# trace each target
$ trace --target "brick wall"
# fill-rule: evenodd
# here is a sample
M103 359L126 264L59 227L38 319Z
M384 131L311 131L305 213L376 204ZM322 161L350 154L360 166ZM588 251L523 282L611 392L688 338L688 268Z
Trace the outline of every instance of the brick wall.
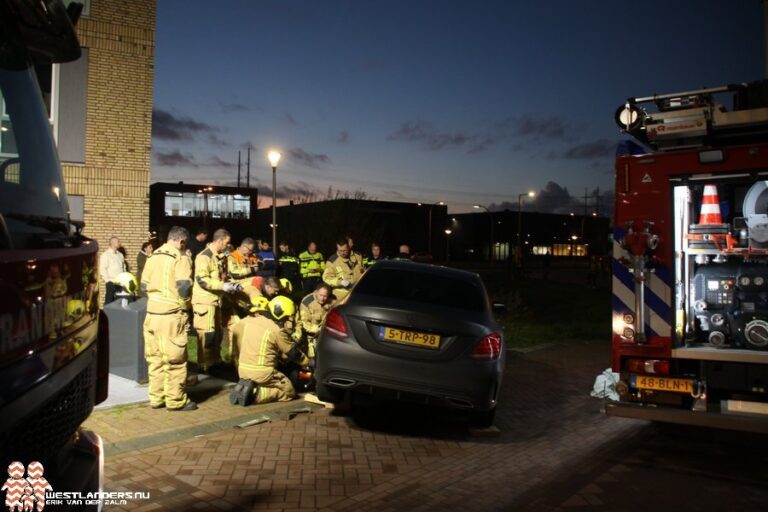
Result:
M62 163L68 194L84 196L85 235L97 240L102 252L112 235L120 237L127 252L129 265L134 272L140 246L147 238L149 201L148 196L151 165L151 128L153 92L156 0L92 0L88 17L80 18L77 29L81 45L89 49L85 165Z

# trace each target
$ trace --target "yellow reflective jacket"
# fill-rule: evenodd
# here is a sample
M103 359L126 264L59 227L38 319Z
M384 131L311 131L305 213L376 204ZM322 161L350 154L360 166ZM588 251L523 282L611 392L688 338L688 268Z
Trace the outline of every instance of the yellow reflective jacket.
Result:
M221 269L219 261L219 255L213 252L210 245L196 256L194 268L194 285L192 297L192 305L212 305L217 306L221 305L223 290L223 282L221 276Z
M318 252L311 254L306 250L299 255L300 273L302 278L311 277L321 277L325 268L325 262L322 253Z
M333 306L332 296L326 305L320 305L315 299L313 292L303 298L299 308L301 325L303 329L308 335L312 339L316 338L320 330L323 321L327 313Z
M228 264L228 272L230 277L235 280L245 279L254 275L253 267L251 267L248 258L235 249L227 258Z
M310 361L306 355L297 351L289 336L280 327L277 323L262 315L257 315L244 318L234 326L232 334L234 341L240 349L238 371L240 378L248 378L258 383L260 378L267 378L272 374L282 356L287 356L292 350L299 355L295 359L296 363L302 366L307 366Z
M362 261L359 262L350 258L344 259L339 257L338 253L331 256L327 262L325 270L323 273L323 281L334 288L343 288L341 282L345 280L349 281L351 287L361 276L363 272Z
M158 249L148 258L142 273L141 286L148 298L147 312L151 314L167 314L189 309L192 286L192 272L189 258L185 255L180 253L172 244L166 243Z

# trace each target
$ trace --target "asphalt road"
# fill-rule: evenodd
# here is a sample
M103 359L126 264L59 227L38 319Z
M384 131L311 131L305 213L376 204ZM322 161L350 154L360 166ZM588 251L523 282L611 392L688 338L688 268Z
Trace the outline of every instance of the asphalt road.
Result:
M649 424L645 422L605 417L600 412L600 401L588 396L594 377L609 365L608 344L571 344L509 358L497 421L500 432L494 437L470 433L464 416L415 406L385 406L343 415L325 409L244 429L228 429L190 439L106 458L107 490L149 491L152 498L107 508L113 510L339 510L406 511L417 510L466 511L625 510L629 511L768 510L768 438L756 435Z

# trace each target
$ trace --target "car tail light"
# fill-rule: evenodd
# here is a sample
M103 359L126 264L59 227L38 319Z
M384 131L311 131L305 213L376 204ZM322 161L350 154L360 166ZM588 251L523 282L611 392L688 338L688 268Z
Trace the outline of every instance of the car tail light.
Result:
M471 356L473 359L481 361L494 360L498 358L502 349L502 339L500 333L491 333L480 340L475 347Z
M95 404L99 404L107 399L108 393L109 369L109 330L107 316L100 310L98 317L97 344L97 374L95 394Z
M347 338L349 335L347 324L338 309L332 309L327 315L325 319L325 324L324 331L337 338Z
M634 373L659 374L669 375L670 371L670 362L667 360L650 360L634 358L631 358L626 361L626 367L629 372Z

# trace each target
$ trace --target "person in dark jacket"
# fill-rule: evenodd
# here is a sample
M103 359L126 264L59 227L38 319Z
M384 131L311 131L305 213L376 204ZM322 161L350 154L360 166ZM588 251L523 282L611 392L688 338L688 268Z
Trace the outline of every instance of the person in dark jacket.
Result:
M208 235L207 229L203 228L199 228L196 232L194 237L189 243L187 247L191 252L191 258L193 262L198 253L205 249Z
M138 282L140 283L143 270L147 260L153 253L154 248L151 242L148 241L143 243L140 251L137 256L137 270L136 277ZM139 291L139 296L144 296L143 292Z
M271 245L268 241L262 240L260 243L260 249L257 254L259 258L264 263L256 273L257 276L268 277L276 275L277 266L276 263L275 255L271 247Z

